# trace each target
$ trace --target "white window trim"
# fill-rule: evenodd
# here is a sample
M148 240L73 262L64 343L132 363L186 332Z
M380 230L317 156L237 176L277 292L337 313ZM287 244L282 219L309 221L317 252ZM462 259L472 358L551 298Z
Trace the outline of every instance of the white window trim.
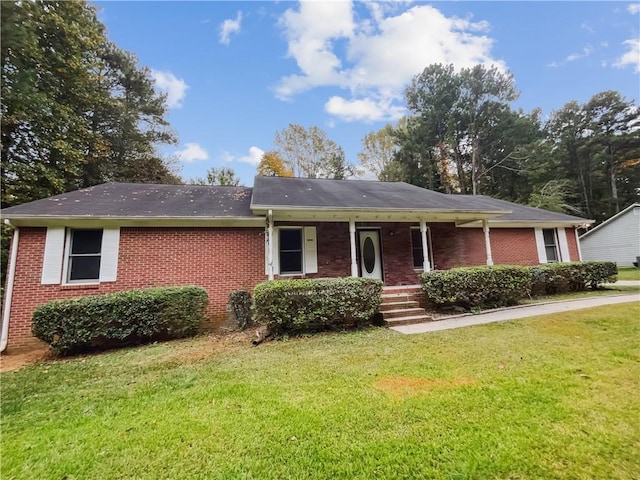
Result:
M104 229L94 228L67 228L65 235L65 244L63 252L62 279L62 285L68 285L72 286L79 285L98 285L100 282L100 273L98 279L74 280L69 280L69 270L70 258L72 235L72 231L77 230L102 230L103 234L103 237L100 250L100 269L102 268L104 243Z
M557 228L535 228L534 230L539 261L540 264L570 262L570 254L565 229L559 227ZM545 245L543 230L553 230L554 234L556 252L558 259L555 261L549 261L546 254L546 243Z
M41 284L46 285L78 286L87 285L97 285L108 282L115 282L117 278L119 255L120 228L94 228L102 230L102 242L100 254L101 258L99 275L98 279L68 281L69 257L72 230L94 229L92 228L76 228L48 227L46 232L41 279Z
M431 230L428 225L426 228L426 233L428 244L428 251L429 261L432 269L434 268L433 257L433 250L432 245ZM415 272L423 272L425 267L416 267L413 263L413 240L410 232L411 250L412 255L411 257L413 268ZM420 232L420 226L411 226L409 230L416 230Z
M273 273L281 277L294 277L304 275L317 273L318 269L317 264L317 230L315 226L287 225L285 226L273 227ZM280 230L300 230L302 239L302 249L301 253L302 257L302 272L281 273L280 262ZM268 242L265 242L265 248L269 248Z

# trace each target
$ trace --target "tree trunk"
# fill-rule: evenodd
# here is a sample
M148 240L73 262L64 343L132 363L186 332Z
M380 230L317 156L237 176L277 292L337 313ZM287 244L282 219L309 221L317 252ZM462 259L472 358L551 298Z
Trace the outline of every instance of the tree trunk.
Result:
M616 170L613 157L611 145L608 146L609 154L609 159L610 167L609 171L610 175L610 181L612 201L614 208L614 213L619 213L620 210L618 194L616 180Z
M472 194L475 195L480 194L479 181L479 143L479 139L476 133L473 139L472 144Z

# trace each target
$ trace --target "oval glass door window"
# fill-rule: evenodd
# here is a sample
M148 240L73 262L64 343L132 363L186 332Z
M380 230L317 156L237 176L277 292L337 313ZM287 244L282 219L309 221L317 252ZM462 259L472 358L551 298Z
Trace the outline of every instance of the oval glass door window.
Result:
M364 266L367 272L367 273L371 274L374 270L375 266L375 249L374 244L370 236L364 239L362 255L363 255Z

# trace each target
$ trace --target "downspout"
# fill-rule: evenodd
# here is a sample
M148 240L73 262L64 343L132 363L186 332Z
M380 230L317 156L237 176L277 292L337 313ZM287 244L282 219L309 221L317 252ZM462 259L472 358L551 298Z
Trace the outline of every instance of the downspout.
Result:
M268 264L267 268L268 272L268 280L274 280L273 255L273 211L269 209L267 219L268 228L267 226L268 244L268 260L267 258Z
M12 299L13 288L15 276L15 268L17 259L19 236L19 230L16 226L11 243L11 250L9 263L6 282L5 286L6 290L2 320L2 329L0 343L0 352L4 352L7 346L8 340L9 322ZM5 219L5 224L10 225L10 223Z
M349 222L350 244L351 258L351 277L358 277L358 268L356 250L356 229L354 220L350 219Z
M491 246L490 240L488 220L484 219L483 218L482 222L485 241L486 255L486 262L487 266L493 266L493 262Z

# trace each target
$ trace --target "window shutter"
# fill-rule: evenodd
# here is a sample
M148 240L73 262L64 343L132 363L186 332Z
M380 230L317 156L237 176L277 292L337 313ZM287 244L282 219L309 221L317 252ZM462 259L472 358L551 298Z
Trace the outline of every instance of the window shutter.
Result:
M318 269L317 260L317 247L316 226L304 227L304 231L303 235L304 239L304 244L303 248L304 256L304 273L317 273Z
M564 228L557 228L557 235L559 244L560 256L560 262L570 262L570 256L568 244L567 239L566 232Z
M117 277L118 258L119 248L119 238L120 232L119 228L114 229L103 229L101 256L100 273L99 282L111 282L116 281Z
M543 232L541 228L534 228L535 236L539 263L543 264L547 262Z
M60 284L62 271L65 239L65 228L51 228L47 228L44 253L41 282L43 284Z

